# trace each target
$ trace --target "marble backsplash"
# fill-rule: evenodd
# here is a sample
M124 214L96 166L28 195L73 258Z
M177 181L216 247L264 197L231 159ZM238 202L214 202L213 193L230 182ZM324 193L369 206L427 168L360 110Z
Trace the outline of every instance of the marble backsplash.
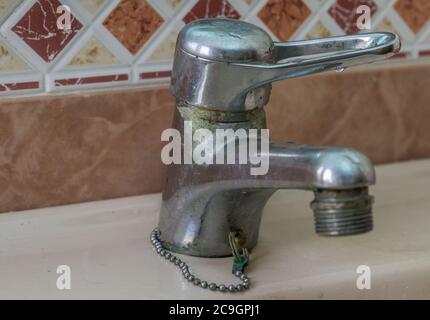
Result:
M328 74L276 83L267 110L272 140L354 147L369 155L376 164L430 156L429 108L430 64L426 57L430 55L430 1L426 0L0 0L0 212L19 210L148 193L161 191L163 181L163 167L160 160L160 132L170 126L174 102L167 87L177 35L183 26L197 19L211 17L224 17L249 21L266 30L274 39L284 41L357 33L357 8L364 5L371 11L371 31L391 31L399 34L403 42L402 53L382 66L337 74ZM70 26L63 20L69 12Z
M156 192L161 190L164 179L164 168L160 159L161 142L160 137L163 130L170 127L174 108L174 100L166 85L150 88L120 89L44 97L13 98L5 99L0 103L0 212L28 209ZM347 71L341 74L337 73L324 74L274 83L271 101L266 108L271 139L280 142L293 141L300 143L354 147L368 155L375 163L383 163L430 157L430 90L430 64L421 62Z

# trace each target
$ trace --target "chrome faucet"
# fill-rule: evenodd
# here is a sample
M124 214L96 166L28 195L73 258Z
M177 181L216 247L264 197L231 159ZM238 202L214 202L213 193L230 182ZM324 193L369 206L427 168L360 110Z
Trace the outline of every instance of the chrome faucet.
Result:
M250 175L251 164L172 164L167 167L167 176L159 222L164 247L176 252L196 256L219 257L232 255L228 236L232 231L237 235L242 246L251 249L256 246L262 213L266 202L277 189L302 189L314 192L315 198L311 205L314 212L316 232L324 236L337 236L363 233L372 230L372 207L373 197L368 194L368 186L376 183L373 165L364 155L352 149L302 145L293 143L281 144L270 143L268 152L269 167L266 175ZM397 35L390 33L371 33L304 41L274 42L268 34L257 26L245 22L225 19L206 19L193 22L184 27L177 40L171 86L172 93L176 97L177 105L173 125L184 137L184 121L191 121L194 130L204 128L213 132L217 129L266 129L266 124L264 107L269 99L272 82L324 71L337 70L341 71L352 66L370 63L388 58L400 50L400 42Z

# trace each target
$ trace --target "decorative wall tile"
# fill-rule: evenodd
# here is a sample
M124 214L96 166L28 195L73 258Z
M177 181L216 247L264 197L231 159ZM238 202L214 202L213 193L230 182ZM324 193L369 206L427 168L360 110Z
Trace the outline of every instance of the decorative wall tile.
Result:
M12 30L38 54L41 58L47 62L51 62L66 46L73 38L82 27L81 22L71 14L71 30L62 30L57 27L57 23L58 15L56 9L63 4L57 0L37 0L31 8L15 25Z
M1 40L0 41L0 72L8 72L28 70L31 69L29 65L21 58L5 43Z
M356 33L360 31L357 27L357 18L361 15L355 11L360 5L366 5L370 8L372 15L376 12L377 6L373 0L338 0L329 8L329 13L332 17L346 34L352 34Z
M395 9L407 24L413 32L418 33L425 24L430 18L430 0L398 0L395 5Z
M93 14L94 14L108 1L106 0L78 0L81 4L82 6L86 8L87 11Z
M75 55L69 63L68 66L84 66L107 65L111 65L118 64L119 60L95 37L91 37L81 50Z
M87 77L71 78L67 79L63 79L55 80L55 85L58 86L76 86L88 84L93 84L109 82L116 82L127 81L128 79L128 75L124 74L116 75L117 74L113 75L97 76Z
M162 71L160 72L148 72L142 73L140 74L140 78L141 80L152 79L163 78L170 77L171 75L171 71Z
M163 19L151 5L146 0L122 0L118 5L106 19L103 24L132 54L136 54L163 23Z
M167 2L171 8L175 9L176 8L186 0L167 0Z
M313 26L313 28L306 34L305 38L308 39L315 39L327 37L330 37L331 35L330 31L319 21Z
M391 22L386 18L383 18L380 23L373 29L376 31L382 31L397 32Z
M390 32L398 34L404 46L407 41L403 38L402 33L400 33L398 29L394 27L393 23L387 18L385 18L380 21L378 25L372 29L372 31L379 32ZM393 58L407 58L410 53L406 51L408 50L403 48L403 52L401 52L394 56Z
M422 57L430 57L430 50L423 50L419 52L419 56Z
M16 5L22 1L18 0L0 0L0 19L3 19L4 17L10 10L13 6L14 5Z
M56 92L102 88L139 84L169 82L177 35L184 24L201 18L220 17L245 20L255 23L269 32L279 41L321 38L335 35L374 31L388 31L398 33L402 40L402 51L395 58L418 59L430 58L430 1L424 0L130 0L0 0L0 94L43 92ZM372 14L371 30L357 30L357 7L363 4L370 6ZM70 6L72 27L70 31L59 30L56 23L62 13L56 12L62 3Z
M392 22L386 18L385 18L380 21L380 22L374 29L373 27L373 31L377 31L392 32L397 34L402 38L400 33L399 32L394 26Z
M265 6L261 10L258 14L259 17L277 37L280 40L285 41L289 40L294 33L303 23L310 14L310 10L302 0L293 0L289 1L277 0L269 0Z
M8 83L4 83L0 84L0 91L2 92L17 91L21 90L38 89L39 87L39 82L35 81L30 81L32 82Z
M176 45L176 40L180 31L176 30L171 32L168 36L166 36L161 44L152 54L148 60L149 61L160 61L171 60L173 59Z
M240 15L230 3L226 0L199 0L197 3L184 18L183 20L185 23L189 23L197 19L210 18L221 17L233 19L239 19Z

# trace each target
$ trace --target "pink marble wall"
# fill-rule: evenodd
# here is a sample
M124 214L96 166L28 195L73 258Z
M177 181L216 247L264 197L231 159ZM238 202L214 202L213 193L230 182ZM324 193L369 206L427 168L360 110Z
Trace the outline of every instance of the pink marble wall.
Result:
M40 97L0 100L0 212L43 207L156 192L161 190L164 179L164 169L160 159L161 142L160 137L162 130L169 128L174 108L174 100L167 87L159 87L97 92L62 96ZM274 85L270 104L266 107L271 137L275 141L294 141L299 143L320 144L354 147L365 153L376 163L381 163L430 157L430 89L430 64L416 64L346 72L342 74L326 74L279 82Z
M142 89L99 93L87 95L73 95L57 97L24 98L0 101L0 212L58 205L63 204L156 192L160 190L163 180L163 167L160 161L160 151L161 147L160 132L170 125L173 106L173 100L167 88L146 90Z

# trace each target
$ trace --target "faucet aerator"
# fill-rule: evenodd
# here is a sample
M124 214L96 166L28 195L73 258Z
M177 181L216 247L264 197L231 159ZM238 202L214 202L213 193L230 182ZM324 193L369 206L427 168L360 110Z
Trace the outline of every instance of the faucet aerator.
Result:
M368 193L368 187L363 187L350 190L322 190L320 189L315 191L315 200L310 204L314 212L315 224L316 233L322 236L341 236L361 234L371 231L373 228L372 205L374 200Z

